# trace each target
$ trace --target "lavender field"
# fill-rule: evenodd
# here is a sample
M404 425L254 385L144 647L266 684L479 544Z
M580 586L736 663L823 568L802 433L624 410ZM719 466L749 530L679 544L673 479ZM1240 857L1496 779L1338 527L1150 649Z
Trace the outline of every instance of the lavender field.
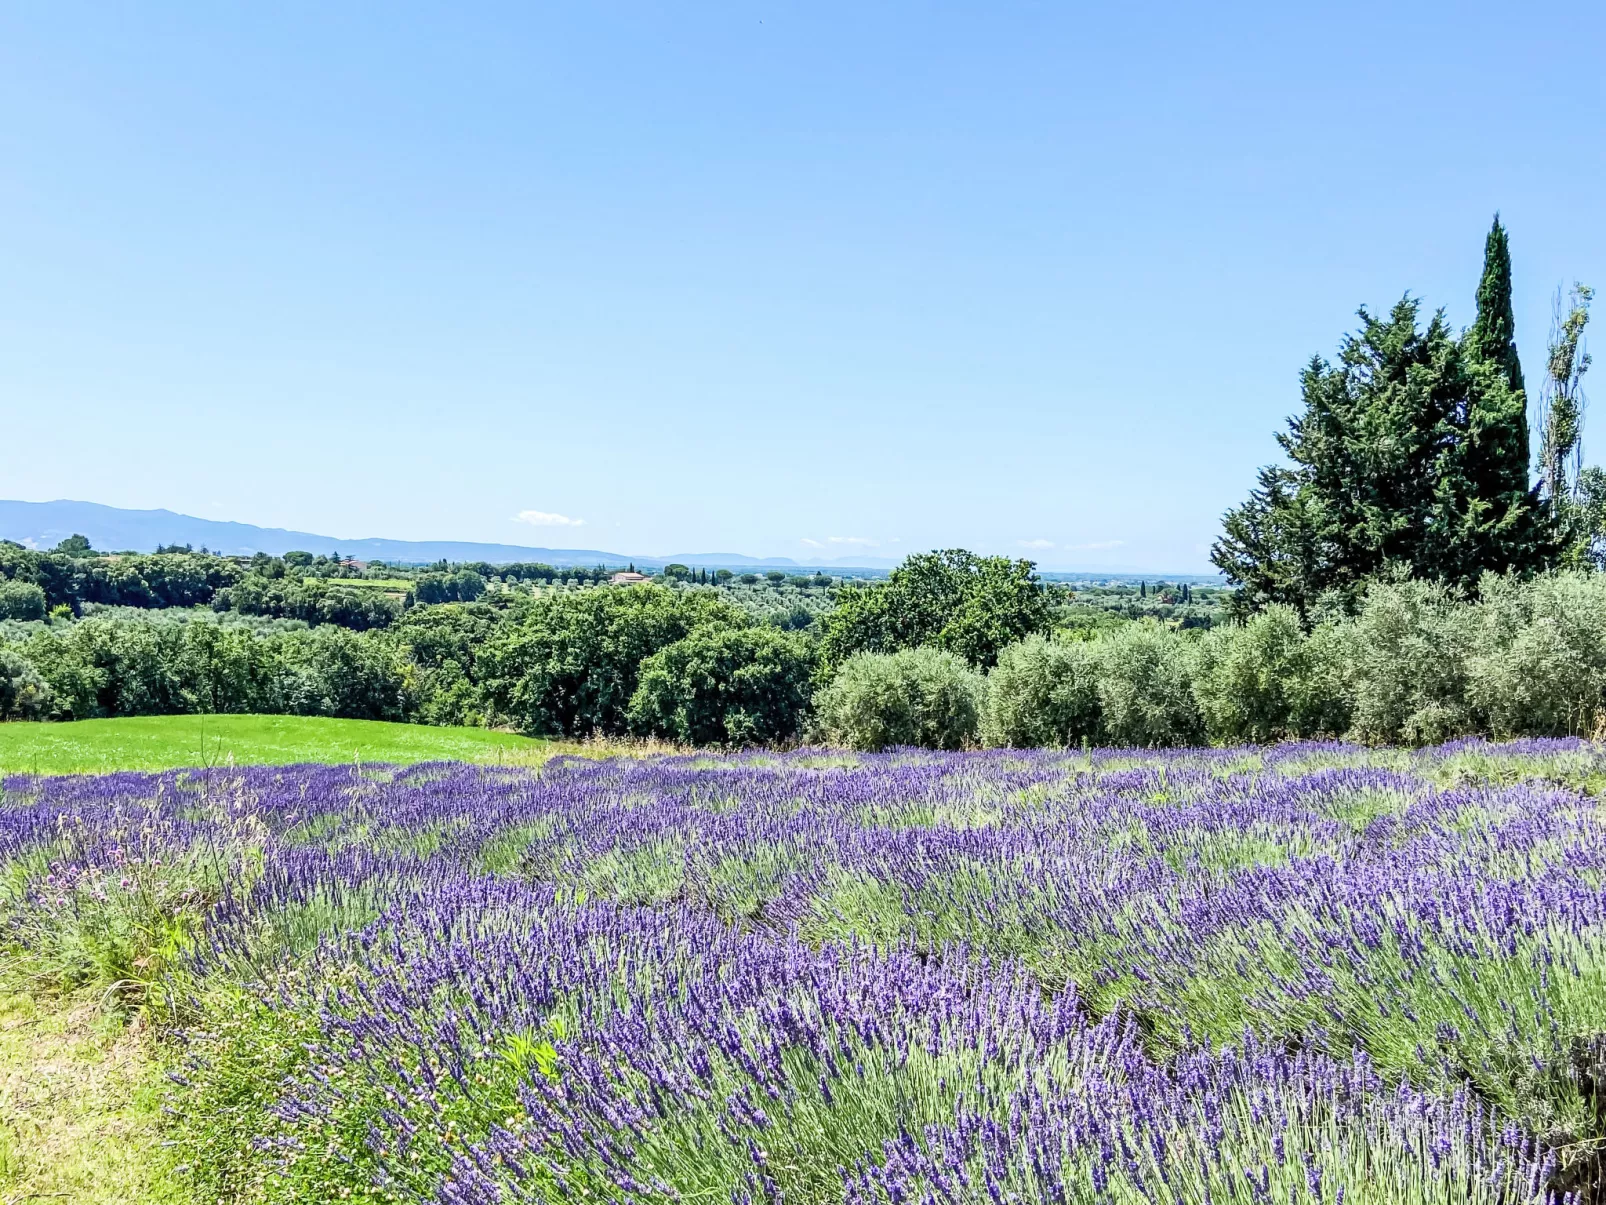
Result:
M1316 744L1245 750L736 755L552 762L538 771L438 763L409 768L273 767L214 773L7 779L0 811L4 940L30 974L160 1026L169 1067L170 1173L201 1201L673 1202L931 1205L966 1202L1489 1202L1599 1199L1606 1116L1606 751L1581 741L1399 751Z

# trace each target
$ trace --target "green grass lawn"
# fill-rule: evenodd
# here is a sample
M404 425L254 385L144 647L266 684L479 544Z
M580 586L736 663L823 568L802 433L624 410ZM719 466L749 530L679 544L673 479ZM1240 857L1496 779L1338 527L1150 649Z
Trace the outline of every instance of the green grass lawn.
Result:
M114 718L60 723L0 722L0 772L93 773L130 769L151 770L221 764L231 760L236 764L341 763L350 761L405 763L442 759L537 765L557 749L550 743L507 733L471 728L446 728L362 720L262 715L186 715Z

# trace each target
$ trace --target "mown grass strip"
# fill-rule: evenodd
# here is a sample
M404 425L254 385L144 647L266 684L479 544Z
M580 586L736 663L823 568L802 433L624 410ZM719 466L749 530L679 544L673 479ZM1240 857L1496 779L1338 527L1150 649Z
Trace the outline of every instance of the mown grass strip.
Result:
M17 722L0 724L0 773L103 773L118 770L157 770L214 765L376 762L403 764L437 760L537 766L559 749L550 742L487 729L441 727L322 717L254 715L180 715L127 717L59 723Z
M0 991L0 1203L59 1201L87 1205L139 1202L154 1205L180 1205L190 1199L179 1178L173 1177L159 1133L162 1076L144 1031L126 1028L105 1013L94 998L64 998L13 990Z

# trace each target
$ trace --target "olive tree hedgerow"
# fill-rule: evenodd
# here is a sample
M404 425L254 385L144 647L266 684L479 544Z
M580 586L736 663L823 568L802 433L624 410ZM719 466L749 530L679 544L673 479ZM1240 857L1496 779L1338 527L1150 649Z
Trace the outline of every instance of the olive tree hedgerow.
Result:
M1101 740L1102 722L1098 691L1100 664L1095 642L1058 640L1035 634L1002 650L989 677L981 728L983 744L1019 748L1066 746Z
M901 650L891 654L859 653L849 658L815 700L821 728L829 741L865 751L903 745L956 750L976 741L985 680L956 655L930 647Z
M1057 643L1034 636L1003 651L988 681L982 736L987 744L1021 747L1081 743L1155 747L1198 743L1205 735L1203 717L1192 689L1199 645L1191 635L1150 622L1134 622L1094 641Z
M1367 742L1424 744L1480 730L1467 693L1468 659L1476 633L1476 615L1457 590L1436 582L1399 580L1371 583L1352 630L1353 724L1351 735Z
M1104 735L1111 744L1144 747L1178 746L1200 743L1205 736L1204 721L1192 689L1198 646L1190 635L1142 620L1125 626L1097 643L1099 666L1098 692Z
M1200 642L1193 686L1211 741L1224 744L1342 735L1350 728L1348 625L1328 622L1307 633L1292 608L1276 603L1241 625L1211 629Z
M1606 717L1606 574L1570 572L1542 575L1528 582L1492 577L1482 584L1465 671L1466 693L1480 727L1499 738L1526 735L1591 735Z

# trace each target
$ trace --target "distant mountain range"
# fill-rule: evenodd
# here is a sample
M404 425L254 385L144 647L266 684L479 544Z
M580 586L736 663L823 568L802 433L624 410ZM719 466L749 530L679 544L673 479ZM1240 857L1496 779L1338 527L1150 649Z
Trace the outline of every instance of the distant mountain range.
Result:
M782 557L760 558L733 553L676 554L671 556L629 555L593 549L562 549L457 541L414 541L377 538L341 538L234 522L202 519L165 510L134 510L69 500L39 503L0 500L0 539L9 539L33 548L48 549L75 533L84 535L96 550L149 552L162 545L185 544L228 555L281 554L296 550L320 554L336 553L361 559L407 564L428 564L439 560L499 563L538 561L558 567L626 566L657 567L674 562L696 567L853 568L885 570L899 563L888 558L850 557L804 562Z

